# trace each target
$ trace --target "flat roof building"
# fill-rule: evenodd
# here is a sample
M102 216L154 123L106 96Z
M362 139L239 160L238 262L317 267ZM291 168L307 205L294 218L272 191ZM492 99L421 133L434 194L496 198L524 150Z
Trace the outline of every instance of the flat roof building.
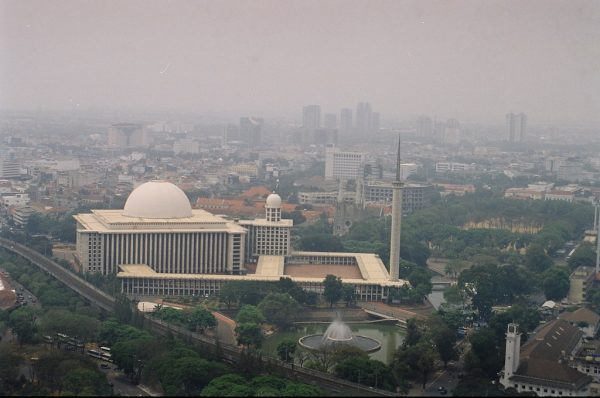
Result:
M152 181L141 185L130 194L123 210L92 210L91 214L77 214L77 255L85 273L117 274L123 292L134 296L167 295L218 294L223 283L234 280L277 281L282 277L290 277L304 288L319 293L323 291L322 281L328 273L342 277L343 282L354 286L360 300L378 300L386 298L390 288L399 288L408 282L401 280L392 282L384 265L376 254L362 253L291 252L290 237L293 220L281 219L281 198L276 194L268 195L265 205L265 218L240 221L227 219L202 210L192 209L186 195L176 186L168 182ZM245 265L256 263L256 272L252 272Z

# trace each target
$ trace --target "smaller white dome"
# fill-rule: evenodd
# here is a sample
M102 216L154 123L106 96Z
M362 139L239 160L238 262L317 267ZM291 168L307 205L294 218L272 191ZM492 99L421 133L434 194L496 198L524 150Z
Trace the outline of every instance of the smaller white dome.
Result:
M281 201L282 203L281 197L277 194L273 193L268 196L266 200L266 206L269 207L281 207Z

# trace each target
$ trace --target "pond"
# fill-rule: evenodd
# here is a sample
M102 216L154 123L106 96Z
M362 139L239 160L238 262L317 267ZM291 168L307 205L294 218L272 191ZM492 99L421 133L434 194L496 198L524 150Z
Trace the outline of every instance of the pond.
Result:
M369 354L370 357L388 364L391 362L393 355L396 350L404 341L405 332L398 326L386 324L353 324L349 323L348 325L354 334L369 337L378 340L382 346L379 351ZM280 332L266 338L263 344L263 351L271 355L276 356L276 349L278 344L283 341L288 339L292 339L297 342L299 338L306 335L324 333L330 323L319 323L317 324L309 324L297 325L295 330Z

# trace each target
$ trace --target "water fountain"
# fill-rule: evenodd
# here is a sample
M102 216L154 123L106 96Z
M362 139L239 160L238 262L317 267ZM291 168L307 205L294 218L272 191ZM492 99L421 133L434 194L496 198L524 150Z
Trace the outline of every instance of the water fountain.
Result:
M329 326L323 334L314 334L301 337L298 341L299 345L310 350L320 350L334 348L342 346L352 346L360 349L366 352L373 352L378 351L381 347L380 343L376 340L365 336L353 335L350 329L338 316Z

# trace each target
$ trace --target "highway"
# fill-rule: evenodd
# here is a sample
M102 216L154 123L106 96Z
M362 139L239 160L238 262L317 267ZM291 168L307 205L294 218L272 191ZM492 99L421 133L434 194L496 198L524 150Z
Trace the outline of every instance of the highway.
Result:
M61 282L91 303L109 312L114 312L115 298L98 289L43 255L23 245L4 238L0 238L0 247L12 252L28 260ZM336 378L329 374L296 366L292 370L289 364L274 358L262 357L263 365L277 367L281 373L287 377L318 386L335 393L347 396L398 396L394 392L370 388L366 386ZM174 325L168 324L144 314L144 326L155 333L162 335L172 334L189 343L197 345L210 352L216 353L223 360L230 363L235 363L239 361L241 350L238 346L222 343L204 335L192 332Z

